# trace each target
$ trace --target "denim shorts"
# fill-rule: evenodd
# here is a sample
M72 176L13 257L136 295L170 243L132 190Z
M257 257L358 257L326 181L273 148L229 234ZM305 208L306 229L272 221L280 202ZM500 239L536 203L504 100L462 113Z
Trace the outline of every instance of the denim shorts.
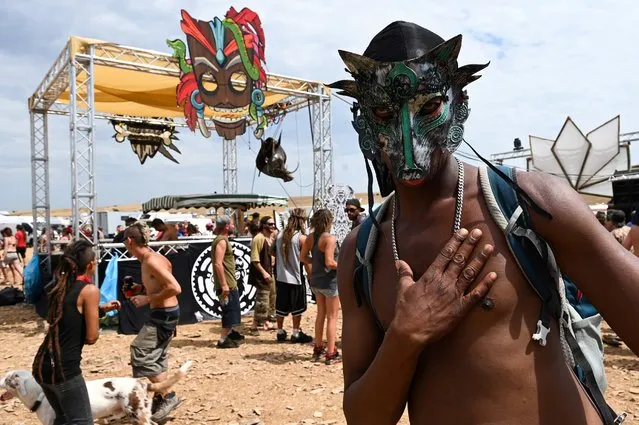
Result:
M222 314L221 318L222 320L222 327L226 329L241 325L241 311L239 295L239 290L236 288L229 292L228 298L224 301L220 300ZM218 299L220 296L222 291L217 291Z
M338 289L337 287L333 288L326 288L326 289L311 287L312 292L317 296L317 295L321 295L327 298L331 298L336 297L340 294L338 294Z

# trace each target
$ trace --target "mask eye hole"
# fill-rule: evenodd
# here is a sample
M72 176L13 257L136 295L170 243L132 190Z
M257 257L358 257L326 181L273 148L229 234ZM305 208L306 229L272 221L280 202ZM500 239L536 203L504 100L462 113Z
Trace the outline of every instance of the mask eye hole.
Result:
M435 113L439 111L439 110L443 104L443 97L439 96L436 97L431 99L426 102L421 108L421 113L426 115L430 115Z
M390 108L381 106L379 107L374 107L372 111L375 118L381 121L387 121L391 119L394 115L394 111Z
M247 77L245 73L241 71L233 73L230 78L229 84L233 91L238 92L236 93L241 93L245 91L247 87Z
M216 91L218 87L217 81L214 74L213 75L213 71L210 70L205 73L202 76L200 81L203 88L206 92L212 93Z

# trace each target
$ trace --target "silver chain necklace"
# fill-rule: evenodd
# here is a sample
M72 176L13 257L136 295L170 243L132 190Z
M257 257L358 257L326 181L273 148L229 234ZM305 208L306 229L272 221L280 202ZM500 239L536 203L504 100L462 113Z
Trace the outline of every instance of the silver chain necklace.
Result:
M464 167L462 162L457 158L455 158L458 164L458 175L457 190L456 209L453 228L453 233L458 232L461 228L461 219L463 207L464 189ZM396 232L395 227L397 203L397 195L394 193L393 199L391 225L392 241L392 248L394 260L398 262L399 258L396 239Z

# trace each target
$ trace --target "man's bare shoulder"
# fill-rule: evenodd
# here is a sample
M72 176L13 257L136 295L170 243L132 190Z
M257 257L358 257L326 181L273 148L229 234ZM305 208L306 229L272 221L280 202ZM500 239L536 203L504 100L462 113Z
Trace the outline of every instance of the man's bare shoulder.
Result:
M354 255L357 243L357 235L359 234L360 226L358 226L346 235L340 247L340 256L344 254L341 253L349 253L352 255Z
M564 191L575 191L566 180L567 179L561 177L534 170L527 171L525 170L517 170L516 176L517 182L520 186L523 189L533 198L543 197L547 195L551 195L555 191L563 192Z
M156 252L153 252L148 258L146 262L147 267L154 270L161 269L170 269L171 265L170 261L163 255Z
M355 255L357 244L357 236L359 232L359 227L348 233L340 247L338 262L339 266L337 270L337 281L340 293L341 294L346 294L352 291L353 274L355 265Z

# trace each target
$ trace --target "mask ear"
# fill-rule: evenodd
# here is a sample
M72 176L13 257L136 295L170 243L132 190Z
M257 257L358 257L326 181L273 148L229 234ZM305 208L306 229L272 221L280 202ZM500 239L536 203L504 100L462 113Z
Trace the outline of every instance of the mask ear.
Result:
M364 56L342 50L338 50L338 51L348 70L351 74L356 75L370 73L381 64L374 60Z
M434 49L429 52L431 59L441 62L448 62L457 61L459 53L461 49L462 39L462 35L460 34L456 36L434 48Z

